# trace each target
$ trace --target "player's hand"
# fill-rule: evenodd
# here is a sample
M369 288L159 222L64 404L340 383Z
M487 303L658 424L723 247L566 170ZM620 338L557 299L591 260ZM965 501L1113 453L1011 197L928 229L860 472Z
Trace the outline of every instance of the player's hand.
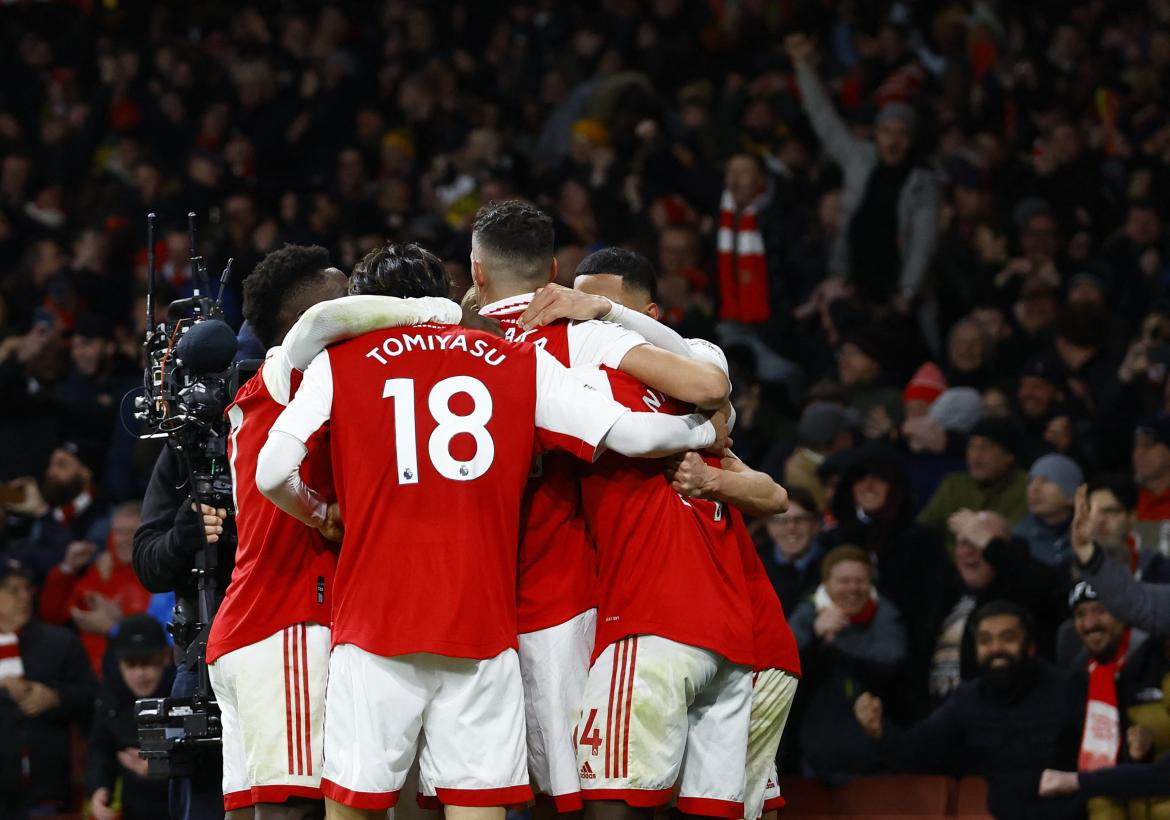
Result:
M838 633L849 625L849 617L835 605L831 605L817 612L813 627L814 633L827 642L832 642Z
M341 542L344 535L344 525L341 518L338 502L332 502L327 508L325 520L316 529L328 540L336 542Z
M148 761L139 756L140 749L136 747L128 747L117 752L116 755L117 760L121 766L139 777L145 778L148 774Z
M665 474L673 489L681 495L696 498L711 495L715 489L715 472L698 453L692 451L674 456L666 460Z
M1082 485L1076 490L1074 505L1074 514L1070 527L1070 538L1073 549L1079 561L1083 564L1088 562L1092 556L1094 547L1090 517L1090 507L1086 485Z
M97 551L97 545L88 541L73 541L68 545L66 555L59 566L62 572L71 575L78 574L90 563Z
M1039 796L1056 796L1073 794L1080 790L1076 772L1067 772L1049 769L1045 769L1042 773L1039 784L1038 792Z
M731 445L730 432L729 426L732 410L732 404L728 401L720 408L710 413L709 418L716 431L716 438L712 445L706 451L722 458Z
M532 301L520 318L521 326L526 330L546 325L560 319L583 320L602 318L612 310L612 303L605 298L564 287L555 283L551 283L537 291Z
M881 699L866 691L860 695L854 703L854 715L864 731L873 739L881 739L883 732L883 705Z
M107 788L103 787L95 790L91 796L90 803L90 807L94 820L120 820L122 813L114 810L110 807L110 794Z
M193 507L201 515L205 536L209 544L217 543L223 531L223 526L227 516L227 511L223 508L213 508L208 505L199 504L197 508Z
M1133 725L1127 729L1127 745L1130 758L1135 761L1141 761L1145 760L1153 748L1154 738L1153 732L1147 726Z
M32 717L42 714L59 705L60 701L57 692L44 684L36 681L26 681L27 686L22 696L16 698L17 705L25 715Z

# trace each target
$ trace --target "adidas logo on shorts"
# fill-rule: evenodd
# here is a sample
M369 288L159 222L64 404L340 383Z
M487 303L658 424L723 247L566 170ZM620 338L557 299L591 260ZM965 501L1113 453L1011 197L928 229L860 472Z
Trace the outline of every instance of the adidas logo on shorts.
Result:
M579 777L582 779L596 779L596 776L587 760L582 766L580 770Z

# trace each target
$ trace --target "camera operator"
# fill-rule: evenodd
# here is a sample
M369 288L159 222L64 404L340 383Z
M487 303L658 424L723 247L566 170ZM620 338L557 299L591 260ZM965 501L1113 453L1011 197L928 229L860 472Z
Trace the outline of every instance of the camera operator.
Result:
M222 536L234 527L223 509L196 508L184 463L169 441L158 457L143 500L141 523L134 537L133 568L145 587L152 592L175 591L175 649L177 668L171 696L188 697L195 693L199 673L193 659L189 663L186 650L194 635L181 626L198 622L197 588L193 570L206 533L209 542L219 543L216 596L222 597L234 562L234 538ZM170 816L176 820L222 820L224 812L220 786L221 758L218 752L207 752L195 778L172 779L170 786Z

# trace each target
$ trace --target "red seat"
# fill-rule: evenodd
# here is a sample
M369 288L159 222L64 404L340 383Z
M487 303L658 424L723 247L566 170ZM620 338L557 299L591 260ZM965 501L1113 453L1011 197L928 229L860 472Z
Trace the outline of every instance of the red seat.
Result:
M918 816L949 816L954 784L951 778L939 776L900 775L857 778L837 791L835 806L839 814L876 815L880 814Z
M844 787L832 789L814 780L795 778L782 779L781 787L787 804L781 811L782 819L800 818L856 816L874 818L908 816L917 817L950 818L955 784L952 779L939 776L891 775L857 778Z
M987 797L988 787L985 778L968 776L958 780L955 815L964 820L989 820L992 816L989 812L987 804Z
M833 814L834 791L817 780L793 777L781 777L780 788L786 804L780 811L780 816L786 820L793 817L810 818L815 816Z

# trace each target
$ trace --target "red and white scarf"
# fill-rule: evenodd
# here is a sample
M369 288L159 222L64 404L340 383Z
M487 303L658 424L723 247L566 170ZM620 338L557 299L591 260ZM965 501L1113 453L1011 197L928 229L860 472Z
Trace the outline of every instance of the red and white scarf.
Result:
M722 196L717 241L720 300L720 315L722 319L750 323L768 321L771 316L771 305L764 245L757 219L757 209L755 203L738 212L730 192L725 191Z
M23 677L24 673L22 660L20 655L18 634L13 633L0 633L0 678L9 677Z
M871 587L869 599L859 612L849 617L850 624L858 626L864 626L869 624L875 616L879 598L875 588ZM823 582L816 589L813 596L814 606L818 612L830 606L834 605Z
M71 526L76 517L80 515L89 507L93 500L93 496L89 489L85 489L71 501L53 510L55 520L67 527Z
M1129 645L1131 634L1127 628L1112 659L1107 664L1090 659L1088 666L1089 679L1088 694L1083 733L1078 760L1078 771L1091 771L1116 765L1121 746L1122 738L1116 679L1122 668Z

